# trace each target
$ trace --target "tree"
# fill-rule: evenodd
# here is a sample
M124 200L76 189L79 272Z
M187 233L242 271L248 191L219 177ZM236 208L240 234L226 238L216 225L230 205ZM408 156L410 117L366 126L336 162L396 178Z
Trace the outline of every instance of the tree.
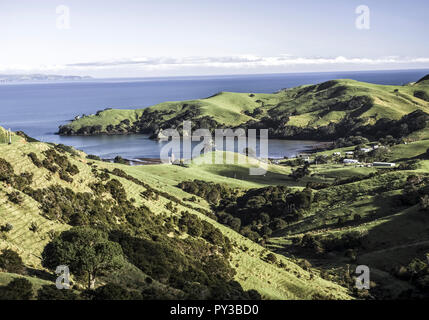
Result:
M269 262L273 263L277 262L277 258L273 253L269 253L266 257L266 260Z
M0 300L30 300L33 296L33 290L32 285L30 281L24 278L15 278L5 287L0 287Z
M241 224L241 219L236 217L232 219L229 224L232 229L238 232L240 230Z
M279 230L285 228L287 225L286 221L280 218L274 218L274 219L270 226L271 226L271 229L275 230Z
M7 272L21 274L25 272L25 267L21 258L18 253L14 251L9 249L4 249L0 255L0 270L3 270Z
M93 299L96 300L141 300L142 296L138 293L131 292L124 288L116 284L110 283L98 288L95 290Z
M124 263L123 253L119 244L108 240L107 234L101 231L85 227L76 227L72 229L64 232L47 245L42 254L42 265L54 271L58 265L67 265L71 272L79 276L87 276L88 289L94 289L96 277L102 272L114 271L120 269Z
M310 175L311 172L309 168L310 166L311 165L307 162L302 166L304 167L298 167L297 169L293 170L291 174L289 175L297 181L302 178L306 176Z
M40 300L77 300L80 298L79 297L76 293L71 290L60 290L54 285L43 285L38 291L37 299Z

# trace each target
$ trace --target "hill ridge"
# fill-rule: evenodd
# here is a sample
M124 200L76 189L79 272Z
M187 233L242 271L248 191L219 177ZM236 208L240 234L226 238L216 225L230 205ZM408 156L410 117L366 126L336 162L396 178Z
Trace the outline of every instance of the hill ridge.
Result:
M304 131L307 138L312 131L322 138L330 139L329 135L323 138L323 132L329 131L328 126L335 126L349 119L359 122L359 126L373 125L379 120L384 119L396 121L418 109L429 114L429 101L425 100L429 93L429 88L421 87L417 90L412 86L390 86L373 84L345 79L327 81L314 85L306 85L282 90L272 94L221 92L203 99L161 103L144 109L133 109L125 110L111 109L102 111L92 116L83 117L59 128L59 133L65 135L129 134L134 133L147 133L155 136L164 129L179 128L184 120L193 120L195 127L213 129L221 127L268 128L271 137L290 138L301 138Z

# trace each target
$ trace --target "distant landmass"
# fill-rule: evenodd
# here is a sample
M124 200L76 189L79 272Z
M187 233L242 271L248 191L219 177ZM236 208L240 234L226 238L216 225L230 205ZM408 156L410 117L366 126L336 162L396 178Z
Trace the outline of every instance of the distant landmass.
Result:
M31 74L9 75L4 75L0 74L0 83L19 82L45 81L75 81L91 79L93 78L89 76L75 76L73 75L69 76L57 75L35 74Z
M70 123L60 126L58 134L65 135L145 134L150 134L152 138L162 138L164 130L171 128L181 129L182 122L190 119L196 128L206 128L212 131L219 128L268 129L270 139L287 139L310 140L331 141L350 136L362 136L371 140L377 140L387 135L397 138L403 138L412 134L427 135L426 123L429 119L429 75L415 82L400 86L380 85L344 79L327 81L319 84L298 86L294 88L285 89L273 94L222 92L203 99L161 103L147 108L133 109L114 109L108 108L91 115L78 116Z

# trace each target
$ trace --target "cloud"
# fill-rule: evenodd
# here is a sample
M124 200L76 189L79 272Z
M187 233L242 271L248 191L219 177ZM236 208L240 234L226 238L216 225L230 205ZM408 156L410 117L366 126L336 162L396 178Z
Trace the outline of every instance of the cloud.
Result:
M316 57L312 58L304 57L296 57L285 55L270 57L246 56L199 57L171 58L166 57L150 58L146 57L140 58L109 61L88 62L69 64L65 66L70 67L105 67L135 65L159 67L173 66L196 67L248 67L271 66L313 65L334 65L338 64L369 65L396 64L423 63L429 63L429 58L413 58L387 57L374 59L368 58L348 58L341 56L330 58Z
M70 71L68 72L83 70L89 71L93 70L127 68L131 67L146 70L166 70L182 68L205 69L210 68L227 69L231 68L240 69L249 69L273 67L281 68L307 66L361 66L361 68L379 66L407 66L414 65L422 67L426 67L429 62L429 57L405 57L391 56L376 58L351 58L342 56L334 57L297 57L289 55L269 56L241 55L235 56L223 56L203 57L199 56L189 57L147 57L127 58L104 61L92 61L72 63L61 65L51 65L29 66L24 65L8 66L0 66L0 72L11 71L18 72L33 71L31 72Z
M199 66L224 65L250 63L255 63L262 62L264 58L252 56L235 56L213 57L200 57L186 57L182 58L164 57L148 57L129 59L125 59L109 61L105 61L87 62L68 64L67 67L103 67L135 65L152 66L169 66L167 65L176 66Z

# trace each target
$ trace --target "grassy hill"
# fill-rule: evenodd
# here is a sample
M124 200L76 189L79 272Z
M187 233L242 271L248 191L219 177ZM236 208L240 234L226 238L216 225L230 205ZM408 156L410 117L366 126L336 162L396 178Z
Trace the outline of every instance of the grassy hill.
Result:
M273 94L240 93L222 92L204 99L175 102L166 102L145 109L127 110L119 110L111 109L99 112L95 115L87 116L74 121L60 128L60 133L71 135L76 134L89 135L94 134L157 133L162 129L179 128L183 120L194 120L196 127L212 129L218 127L256 127L271 128L270 132L271 136L288 137L298 137L303 134L301 129L320 130L330 125L338 125L351 117L361 127L366 125L373 126L381 119L398 120L418 109L429 114L429 84L424 78L415 83L402 86L393 86L379 85L349 80L334 80L315 85L306 85L283 90Z
M0 249L12 249L20 255L27 269L25 276L38 288L46 281L52 281L52 270L47 270L42 263L42 253L45 247L62 232L81 226L100 229L122 247L126 260L124 270L99 278L98 287L112 282L135 292L142 292L152 298L208 298L212 292L225 299L251 297L256 289L263 299L340 299L365 298L386 299L427 297L429 286L429 264L425 261L429 250L429 137L427 128L429 109L429 80L428 76L416 82L402 86L383 86L348 80L338 80L283 90L274 94L236 93L223 92L206 99L178 102L168 102L140 110L107 110L74 121L59 130L64 134L125 134L143 132L158 133L164 128L179 127L182 121L192 119L198 127L236 126L270 128L270 134L277 137L332 136L342 133L344 140L335 142L335 149L321 151L311 156L313 163L305 164L303 159L285 159L279 164L267 164L267 174L256 176L249 175L249 169L261 164L243 155L223 152L208 153L186 165L160 165L130 166L96 160L73 148L28 140L23 134L12 134L12 145L5 138L6 130L0 129ZM355 290L355 266L365 264L371 271L371 290ZM344 165L343 160L345 151L355 151L354 156L367 165L375 161L396 162L395 168L385 169L361 165ZM0 271L0 287L11 281L13 274ZM213 164L213 158L225 159L230 156L235 159L234 163ZM359 150L371 142L381 147L368 153ZM77 278L76 289L82 289L82 280Z
M278 165L269 164L265 176L249 176L249 168L256 165L241 155L233 154L236 160L243 160L232 164L214 164L209 161L218 156L225 158L228 154L219 152L209 153L186 166L168 165L129 166L88 159L84 153L68 148L37 142L30 143L21 138L10 145L0 144L1 157L12 165L16 176L30 171L34 175L29 187L40 190L51 186L61 186L97 197L95 190L91 187L93 183L106 183L99 177L102 172L109 172L110 179L117 179L124 188L127 199L131 199L135 205L147 208L152 216L166 223L172 217L179 217L186 211L218 228L234 245L227 262L235 271L234 279L246 290L256 289L266 299L311 299L316 298L349 299L353 288L353 268L360 263L370 266L373 285L370 294L377 298L396 298L417 287L411 280L398 277L396 272L417 258L423 260L429 249L428 217L417 201L410 204L404 200L405 190L409 190L409 178L417 175L420 182L411 190L424 190L429 177L428 139L405 144L396 144L387 148L386 161L397 161L398 168L393 170L348 166L336 162L333 153L354 150L353 146L317 153L313 157L328 156L327 163L310 164L310 173L298 180L290 175L300 164L293 164L293 158ZM312 185L313 199L311 207L304 210L300 218L289 222L266 238L266 247L242 235L220 220L216 220L208 213L217 210L208 199L185 192L179 186L180 182L202 180L215 186L231 188L236 195L244 195L251 190L262 190L268 186L284 186L299 192ZM14 228L1 236L0 248L10 248L19 253L28 268L46 272L41 263L41 253L54 234L71 228L73 223L47 216L37 200L6 182L0 182L0 225L11 224ZM37 167L28 154L33 152L41 161L48 158L46 152L52 149L63 156L80 171L72 177L74 181L64 181L58 172L54 174L44 167ZM100 281L99 285L112 281L137 291L151 272L139 267L130 255L126 271ZM155 229L158 237L169 239L203 241L178 230L168 232ZM172 298L181 294L182 290L155 278L153 286L164 293L173 292ZM21 193L23 201L17 204L8 197L13 191ZM128 230L126 220L119 215L115 219ZM144 196L149 189L159 195L155 198ZM274 262L266 259L272 251L276 253ZM31 230L34 224L38 225L37 232ZM114 169L120 169L117 174L112 174ZM103 197L112 198L108 193Z
M11 230L1 232L0 249L11 249L19 253L28 269L34 274L50 272L41 265L41 254L45 246L57 234L72 227L75 223L67 217L67 212L57 213L57 217L51 216L44 206L45 199L38 199L30 190L46 190L50 187L61 188L68 188L75 193L86 193L97 199L98 196L92 187L92 183L105 183L99 176L103 172L121 169L119 177L110 173L110 179L117 179L124 188L127 199L132 199L134 206L144 206L151 212L152 218L161 221L169 221L170 217L180 217L181 213L186 211L207 222L217 229L234 244L228 263L235 272L234 279L246 290L256 289L265 299L310 299L316 297L334 299L350 299L347 290L332 282L322 279L316 269L302 269L294 259L278 256L276 264L265 259L270 251L244 237L238 233L208 217L204 212L210 210L209 204L202 200L196 203L185 200L191 196L175 186L176 182L183 179L179 172L174 176L163 173L183 169L176 166L155 166L133 167L87 159L85 154L71 149L62 149L56 146L38 142L31 143L20 140L9 145L0 143L0 158L13 166L13 176L17 177L24 173L32 175L31 182L23 187L18 187L14 177L11 181L4 178L0 184L0 226L11 225ZM54 173L45 167L45 160L54 154L63 156L71 165L75 165L78 170L72 177L72 181L67 181L62 178L58 171ZM118 273L114 278L116 283L127 285L142 283L147 276L146 271L134 266L131 258L126 272ZM206 240L177 231L167 233L158 233L158 237L168 240L172 237L176 242L187 238L203 246ZM107 229L119 226L128 232L134 232L123 217L117 214L116 219L118 225L109 222L112 217L107 217L105 222L102 214L98 219ZM160 291L181 293L181 291L162 280L156 278L152 273L153 285ZM141 193L147 190L147 185L160 196L156 199L144 197ZM263 182L242 182L237 180L236 186L246 188L258 185ZM39 167L28 155L33 152L44 165ZM0 273L1 284L6 284L10 278L6 273ZM223 178L213 171L212 176L214 180L220 182ZM15 200L14 193L18 193L20 200ZM102 198L112 198L107 192ZM99 285L109 280L102 278ZM147 239L141 229L142 239ZM208 168L200 169L209 173ZM55 202L49 206L59 206ZM169 208L168 203L175 203ZM199 174L196 170L195 177Z
M262 188L271 184L282 185L302 190L309 182L313 188L314 201L310 209L305 210L302 217L276 230L268 238L268 248L284 256L304 258L322 270L324 277L337 282L352 289L354 285L353 278L349 278L357 265L364 264L370 267L373 286L371 293L377 299L405 297L409 290L417 292L416 283L397 275L397 270L413 268L409 264L416 259L426 262L426 255L429 251L429 232L427 211L419 203L419 198L429 190L429 159L426 151L429 147L428 139L406 144L398 144L388 148L386 161L396 162L397 169L379 169L372 167L345 166L331 158L333 153L354 150L354 147L341 148L315 154L313 158L328 155L327 163L310 164L310 174L296 181L289 176L297 166L291 166L291 160L284 161L281 165L269 165L268 172L277 172L278 176L267 175L254 178L248 174L248 166L235 164L226 166L204 163L203 159L198 159L186 168L175 166L150 166L134 167L130 169L165 181L173 187L180 181L201 180L216 184L220 190L221 185L236 188L233 192L243 194L250 188ZM412 190L421 190L422 194L410 202L406 200ZM412 177L418 177L419 184L410 189ZM207 199L203 197L199 201L204 204Z

